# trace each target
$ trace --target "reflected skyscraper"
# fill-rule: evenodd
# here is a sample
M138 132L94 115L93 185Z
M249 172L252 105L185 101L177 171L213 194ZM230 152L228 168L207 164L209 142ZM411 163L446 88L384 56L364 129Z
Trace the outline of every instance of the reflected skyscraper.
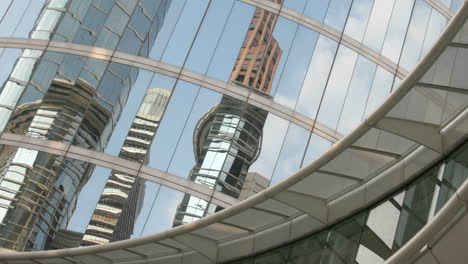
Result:
M243 188L247 177L249 168L257 158L261 150L262 132L268 113L256 107L223 95L221 102L215 106L200 119L194 132L194 152L196 164L192 169L189 176L189 180L204 185L235 198L245 198L253 192ZM230 77L231 83L246 87L263 96L271 98L270 94L275 73L282 55L282 51L277 41L273 36L273 27L277 19L275 15L260 8L256 8ZM199 219L223 209L204 200L185 193L185 195L177 210L174 220L173 226L178 226ZM277 3L282 3L282 0L278 0ZM264 177L259 174L255 177ZM254 179L248 179L250 183Z
M25 50L14 66L11 74L0 90L0 128L7 132L54 140L90 149L103 150L126 102L129 92L138 76L138 69L106 61L74 55L68 55L46 51ZM75 207L77 194L88 179L94 167L88 163L64 158L60 156L21 148L3 146L0 150L0 197L0 247L19 251L46 249L51 243L57 230L66 226ZM162 25L171 0L149 1L85 1L69 0L67 1L46 1L34 28L30 34L31 38L74 42L79 44L94 45L113 50L120 51L146 56ZM125 25L121 24L121 19L129 19Z
M273 36L273 29L277 19L277 16L260 8L256 8L254 15L251 21L233 70L230 77L230 80L258 90L270 94L274 77L282 54L282 50L279 46L278 42ZM283 0L278 0L273 2L281 3Z
M145 185L136 177L118 171L112 170L98 203L89 223L82 241L81 245L90 245L106 243L130 238L133 232L134 222L136 216L141 209L142 198L145 192ZM161 88L153 88L148 90L125 139L124 143L120 152L119 157L132 161L146 164L148 162L150 146L169 100L171 92Z

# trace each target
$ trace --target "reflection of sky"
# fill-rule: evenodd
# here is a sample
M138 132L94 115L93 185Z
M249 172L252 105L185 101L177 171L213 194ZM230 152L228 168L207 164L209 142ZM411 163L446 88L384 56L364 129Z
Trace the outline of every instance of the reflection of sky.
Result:
M422 1L416 1L413 12L412 18L408 29L407 38L404 45L400 62L400 65L407 70L411 70L416 64L420 56L420 51L422 47L426 30L427 25L429 21L431 10L427 4Z
M374 73L376 68L376 64L361 56L359 56L349 88L348 94L339 120L338 131L343 134L347 134L357 125L361 122L369 92L374 78Z
M202 27L201 27L186 63L184 67L204 74L211 60L213 54L220 39L227 21L227 19L232 9L234 1L232 0L224 0L222 1L213 1L210 5L210 7L203 21Z
M9 0L2 0L0 7L0 21L2 22L0 25L0 37L9 37L13 35L15 37L22 37L27 38L33 26L42 7L45 0L14 0L8 10L8 12L3 15L2 11L3 13L8 8Z
M312 134L310 140L309 144L306 151L303 163L301 167L305 166L319 157L329 149L331 148L332 144L331 142L315 134Z
M291 175L300 168L306 145L308 139L310 134L310 131L291 123L288 129L278 161L271 181L271 185L275 184L287 177Z
M4 86L3 85L3 84L9 76L15 64L14 62L21 56L21 50L19 49L5 49L4 51L3 49L3 54L0 58L1 71L0 72L0 85ZM0 51L2 50L1 48Z
M146 235L162 231L171 228L173 224L175 214L176 214L177 207L181 202L184 196L184 193L162 186L151 210L148 220L144 225L140 236Z
M395 0L376 0L369 20L366 32L364 39L364 43L369 47L377 51L380 51L384 40L392 13Z
M399 57L403 43L404 39L404 34L401 32L405 32L407 27L410 20L413 5L413 1L400 0L396 0L392 17L386 35L384 44L382 50L382 54L391 59L394 63L398 62Z
M168 10L164 19L164 23L161 29L158 34L152 49L149 55L149 57L156 60L160 60L163 54L174 29L178 20L181 11L184 7L186 0L173 0ZM172 45L176 45L178 43L171 43Z
M67 227L67 229L79 232L84 232L94 211L104 187L110 174L111 169L96 166L92 175L90 179L86 185L82 189L79 196L77 202L76 210L75 210Z
M222 80L227 81L231 73L239 52L252 17L255 9L251 6L237 1L234 6L222 36L207 73L208 75ZM226 0L217 0L221 2Z
M318 33L299 25L295 34L291 49L289 53L276 91L275 100L288 107L294 109L296 101L302 87L304 78L307 71L314 48L318 37Z
M366 30L367 22L369 18L373 5L374 0L363 0L361 1L354 1L346 24L345 30L345 34L359 41L362 41L364 34Z
M271 178L279 153L280 152L285 135L288 128L289 122L283 119L272 114L268 114L263 130L261 150L260 154L255 162L249 167L249 172L255 172L269 179Z
M318 121L331 128L335 128L347 93L349 83L351 79L357 58L357 53L344 46L340 46L337 53L335 62L331 73L329 79L321 105L319 110Z
M183 81L179 81L175 89L171 99L167 107L165 115L162 120L161 124L150 148L150 155L149 166L165 171L166 171L169 166L173 151L177 145L178 140L183 130L192 106L200 87Z
M145 181L141 184L145 184L145 191L144 195L141 209L140 213L136 216L133 233L130 238L140 237L142 233L149 214L153 205L153 203L158 195L160 190L161 190L160 185L150 181Z
M204 88L201 88L199 93L192 108L183 132L180 138L176 149L171 161L168 171L172 174L185 178L189 175L190 171L195 164L193 144L193 136L196 125L203 115L221 100L222 95ZM166 141L162 138L159 138L159 140ZM157 148L156 151L160 151Z
M186 1L185 6L180 15L176 25L173 31L169 42L165 49L162 59L164 62L179 66L182 66L188 52L192 43L208 3L208 0L200 0L196 1Z
M327 82L329 70L330 72L338 45L335 41L323 36L320 36L317 42L316 47L306 74L303 87L297 103L296 110L297 111L306 115L315 120L321 98Z

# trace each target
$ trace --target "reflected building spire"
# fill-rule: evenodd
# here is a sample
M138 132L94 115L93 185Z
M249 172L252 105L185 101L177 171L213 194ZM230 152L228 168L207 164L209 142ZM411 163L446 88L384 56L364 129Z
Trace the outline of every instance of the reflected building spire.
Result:
M262 132L268 113L256 107L223 95L222 101L205 114L199 121L194 132L194 152L196 164L192 169L188 179L235 198L245 197L261 186L267 187L261 175L248 173L249 168L257 158L261 150ZM273 29L278 16L260 8L256 8L229 80L234 84L248 88L265 97L271 97L272 84L282 53L277 41L273 36ZM194 221L223 209L223 208L186 193L178 208L174 219L173 226L177 226ZM251 184L258 181L263 185ZM244 187L246 180L250 186ZM278 0L274 1L281 4L283 0ZM254 176L257 179L249 179Z
M137 177L113 170L112 171L96 207L87 228L81 244L82 246L101 244L130 238L133 233L134 222L142 207L142 201L145 191L145 185ZM119 154L119 157L135 162L147 164L149 159L151 143L155 135L160 122L169 100L171 92L165 89L159 88L153 88L148 90L132 124Z

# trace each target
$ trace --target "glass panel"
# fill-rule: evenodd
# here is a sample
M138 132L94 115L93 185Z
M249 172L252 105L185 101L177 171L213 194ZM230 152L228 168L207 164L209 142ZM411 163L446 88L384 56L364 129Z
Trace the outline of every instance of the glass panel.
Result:
M323 154L327 151L332 147L333 143L326 139L319 136L315 134L312 134L305 154L304 160L301 167L303 167L308 164L312 162Z
M363 43L367 46L377 51L380 51L386 34L395 0L375 0L371 15L369 19L368 25L364 39Z
M461 6L463 4L463 0L452 0L451 4L450 9L452 12L456 12Z
M281 150L282 145L287 131L288 130L289 122L283 119L271 114L269 114L266 120L264 127L261 147L261 151L256 161L252 165L249 170L249 174L256 174L260 177L266 178L267 183L265 187L266 188L273 174L274 166L271 164L276 164L278 156ZM271 144L271 142L276 142L275 144Z
M429 6L421 0L417 0L414 9L411 19L405 42L405 44L403 48L400 62L400 66L407 70L411 70L417 63L419 61L422 47L426 30L429 20L431 10Z
M421 59L433 45L445 28L447 23L447 18L434 9L432 9L431 14L427 28L427 30L421 53Z
M336 128L341 110L343 106L351 79L353 74L353 70L358 57L357 53L344 46L340 46L338 50L334 66L330 75L328 83L323 96L323 100L321 104L317 120L332 129Z
M316 1L312 0L308 0L306 6L304 10L304 14L321 22L323 22L328 9L330 4L330 0L320 0ZM296 1L294 0L289 0L292 1Z
M107 170L106 174L110 175L106 184L102 190L102 193L98 194L100 197L92 214L87 220L88 223L81 242L81 246L95 245L117 241L131 238L138 230L142 221L140 214L146 217L154 201L159 185L154 183L148 182L131 175L114 170L110 172Z
M373 78L376 68L376 64L361 56L359 56L357 61L352 80L351 81L348 92L339 121L337 131L345 135L351 132L362 120L366 103L367 96L371 88Z
M194 147L197 143L194 138L194 132L197 126L202 125L198 122L203 122L202 117L214 106L221 101L222 95L212 91L202 88L196 98L180 138L179 138L177 147L173 155L172 160L167 171L170 173L184 178L188 177L195 163L195 158Z
M439 196L436 207L436 212L438 212L449 199L454 195L456 190L465 182L468 177L468 145L464 144L466 145L454 153L450 156L450 160L446 164L443 173L443 179L441 180L441 184Z
M306 4L309 1L305 0L285 0L283 6L284 7L292 9L300 13L302 13Z
M178 66L182 66L187 56L193 41L207 8L209 1L205 0L200 1L186 1L182 11L172 32L171 33L169 41L165 47L162 59L164 62ZM153 58L155 57L151 56L149 57Z
M280 181L289 176L290 176L299 169L304 155L305 147L305 143L310 135L310 131L291 123L289 127L277 162L275 168L271 182L271 184L275 184Z
M385 38L382 49L381 54L385 56L391 60L396 63L398 62L403 45L407 29L411 16L414 5L414 0L396 0L394 6L392 15L390 20Z
M255 260L254 264L271 264L276 263L281 264L285 264L289 263L288 260L289 248L287 247L282 247L284 248L277 249L264 254L260 255L255 258Z
M274 38L277 40L282 51L281 55L278 60L278 65L274 76L271 90L270 94L273 95L275 94L283 71L292 45L293 45L294 39L295 34L298 28L298 24L286 19L279 17L273 33Z
M395 76L391 73L379 66L375 72L374 78L367 101L366 108L365 107L364 117L369 116L377 107L381 105L388 96L390 94L393 83Z
M161 27L160 31L154 41L154 45L152 47L150 52L149 57L156 60L160 60L165 51L166 47L169 46L169 42L171 39L172 34L174 30L177 25L179 18L187 0L181 0L177 1L171 1L171 4L165 9L166 13L163 21L157 20ZM175 45L174 43L170 43L170 45ZM147 2L154 2L152 1L144 1Z
M364 35L374 2L373 0L355 0L353 2L344 33L349 36L358 41L361 42L364 36Z
M307 238L294 244L293 243L291 247L290 254L291 263L299 264L316 263L320 263L325 248L326 232L317 236Z
M254 12L258 12L252 6L239 2L218 0L212 2L201 27L187 61L185 68L202 73L208 73L209 76L227 81L230 77L234 65L237 57L246 56L240 51L243 40L254 33L255 28L254 21L261 21L258 17L254 17ZM261 11L264 16L272 16L267 12Z
M174 221L174 217L176 214L179 205L184 197L184 193L162 186L159 190L156 198L153 203L149 216L146 220L142 228L141 235L135 234L134 237L137 237L163 231L172 228Z
M165 171L167 170L180 137L183 131L200 88L197 86L183 81L179 81L176 86L172 97L167 107L167 110L162 120L156 136L150 148L150 153L149 166L155 168Z
M335 41L321 35L317 41L316 47L306 74L302 89L297 103L296 110L297 111L304 114L313 119L315 119L325 86L326 86L331 68L334 61L335 55L338 45Z
M350 7L352 0L331 0L329 5L328 7L327 14L325 18L324 23L331 26L339 31L342 31L346 22Z
M296 101L301 89L306 72L307 73L309 64L318 35L317 33L302 26L299 26L295 34L294 39L278 83L277 89L275 95L275 101L290 108L294 108L296 104Z
M2 65L2 69L0 72L0 85L4 86L6 82L14 67L16 61L21 55L21 50L19 49L0 49L0 65Z
M352 264L354 260L361 235L363 230L366 217L366 214L361 214L356 217L354 217L339 224L334 227L328 232L328 236L326 242L326 246L331 250L323 252L325 253L322 259L322 263L347 263Z

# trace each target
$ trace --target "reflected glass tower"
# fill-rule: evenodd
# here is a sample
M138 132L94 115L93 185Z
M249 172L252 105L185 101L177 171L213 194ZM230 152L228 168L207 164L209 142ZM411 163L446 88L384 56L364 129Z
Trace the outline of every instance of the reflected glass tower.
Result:
M133 231L135 217L141 209L142 203L142 198L145 192L145 186L141 181L134 176L112 170L98 203L89 223L82 241L81 245L92 245L127 239L132 235ZM147 164L150 154L149 149L169 100L171 92L167 90L159 88L153 88L148 90L132 124L119 155L119 157L132 161Z
M7 133L13 133L63 142L94 150L103 150L120 115L121 110L138 75L138 69L106 61L102 61L91 58L44 51L25 50L14 66L11 74L0 90L0 129ZM94 166L80 161L72 161L57 155L4 146L0 151L0 187L0 247L19 251L44 249L50 245L58 229L66 226L75 207L77 194L89 178ZM123 1L119 0L99 1L87 1L70 0L66 1L46 1L30 35L30 38L73 42L78 44L93 45L117 51L121 51L143 56L147 55L162 25L170 0L150 1Z
M252 174L248 174L249 167L255 162L261 150L262 132L268 113L254 106L223 95L221 102L215 106L200 119L196 127L193 140L196 165L192 169L189 176L189 180L204 185L235 198L245 198L254 193L251 187L242 189L247 177L249 183L253 181ZM275 15L260 8L256 8L230 77L230 82L250 89L263 96L269 98L275 73L282 55L282 51L277 41L273 36L273 27L277 19ZM223 209L204 200L185 193L184 198L178 207L174 220L173 226L177 226L194 221ZM283 0L277 0L278 4ZM262 177L260 174L255 177Z

